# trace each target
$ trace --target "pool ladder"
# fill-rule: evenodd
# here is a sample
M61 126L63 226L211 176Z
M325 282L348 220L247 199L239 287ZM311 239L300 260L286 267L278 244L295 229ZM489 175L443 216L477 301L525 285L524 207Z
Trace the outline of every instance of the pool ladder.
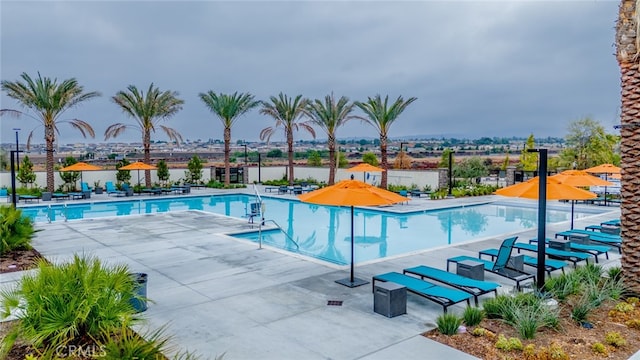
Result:
M52 213L55 214L55 209L52 209L51 205L49 203L48 208L46 215L48 223L52 223L52 219L51 215ZM65 222L67 222L67 203L63 204L63 208L61 212L60 211L60 216L62 216L63 217Z

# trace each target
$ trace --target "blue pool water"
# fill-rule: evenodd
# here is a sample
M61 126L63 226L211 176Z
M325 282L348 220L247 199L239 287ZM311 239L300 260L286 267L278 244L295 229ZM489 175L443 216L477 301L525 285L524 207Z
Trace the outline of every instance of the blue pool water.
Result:
M355 259L356 263L469 241L475 239L499 236L505 234L535 228L537 220L537 206L518 206L507 203L491 203L489 204L402 214L355 208L354 217ZM286 249L336 264L348 264L350 257L350 243L351 229L350 208L321 206L283 199L263 197L265 219L275 221L282 229L238 234L233 236L258 242L261 237L264 244ZM23 212L37 222L55 221L116 216L123 216L185 210L199 210L246 219L255 197L248 195L216 195L201 197L186 197L77 204L26 207L22 208ZM547 223L553 223L571 220L570 207L551 208L547 209ZM575 211L574 218L581 218L601 211L595 210L589 213ZM299 249L288 239L292 239L299 245Z

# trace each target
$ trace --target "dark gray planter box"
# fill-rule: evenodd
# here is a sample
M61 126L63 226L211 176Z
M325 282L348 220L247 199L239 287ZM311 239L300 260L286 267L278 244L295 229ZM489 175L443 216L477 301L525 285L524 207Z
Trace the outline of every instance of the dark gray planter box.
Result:
M43 192L42 191L41 196L42 201L51 201L52 197L52 193L50 192Z
M521 271L524 271L524 256L525 255L521 254L519 255L511 256L508 261L507 263L507 267Z
M568 240L559 239L549 240L549 248L565 251L570 251L570 241Z
M95 187L95 193L96 195L104 193L103 192L103 188L101 187Z
M389 317L393 317L406 314L407 292L404 286L391 282L381 282L375 286L374 293L374 312Z

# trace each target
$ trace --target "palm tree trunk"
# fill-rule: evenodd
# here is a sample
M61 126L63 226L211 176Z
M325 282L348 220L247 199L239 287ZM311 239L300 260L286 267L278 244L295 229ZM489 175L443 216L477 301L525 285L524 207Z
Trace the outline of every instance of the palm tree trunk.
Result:
M143 142L144 152L144 162L149 165L150 165L150 131L146 130L144 134ZM145 185L147 188L151 188L151 171L149 170L145 170Z
M640 188L640 135L640 82L640 71L637 57L638 49L636 45L638 20L635 0L622 0L619 11L619 17L616 30L617 56L621 72L621 166L622 170L621 189L622 202L621 207L621 224L622 250L621 264L626 284L633 293L640 294Z
M54 152L55 132L53 126L45 125L45 132L46 154L46 186L48 192L54 192L55 188L54 167Z
M231 128L229 127L225 127L224 132L224 153L225 175L225 185L229 186L230 182L230 152L231 132Z
M335 154L335 139L334 135L330 135L328 136L329 158L329 174L328 185L333 185L335 182L335 167L336 163Z
M289 185L293 187L294 177L294 162L293 141L293 134L291 129L290 128L287 132L288 155L289 173Z
M388 185L388 169L387 146L387 136L381 136L380 139L381 161L381 166L384 170L381 175L381 180L380 187L386 189L387 189Z

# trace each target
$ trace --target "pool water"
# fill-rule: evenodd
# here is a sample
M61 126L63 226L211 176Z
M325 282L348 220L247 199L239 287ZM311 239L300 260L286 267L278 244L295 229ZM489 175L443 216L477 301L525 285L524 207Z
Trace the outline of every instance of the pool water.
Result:
M354 216L355 263L364 262L453 244L457 244L480 238L495 237L537 227L537 206L520 206L508 203L491 203L481 205L399 214L389 212L355 208ZM286 199L263 197L264 218L267 226L278 225L281 229L237 234L233 236L293 251L336 264L349 264L351 254L351 210L347 207L320 206ZM200 197L186 197L77 204L23 207L23 212L37 222L58 221L115 216L124 216L186 210L199 210L246 219L256 198L250 195L216 195ZM570 221L570 207L551 208L547 209L547 223ZM587 213L576 211L574 215L575 219L602 212L594 210Z

